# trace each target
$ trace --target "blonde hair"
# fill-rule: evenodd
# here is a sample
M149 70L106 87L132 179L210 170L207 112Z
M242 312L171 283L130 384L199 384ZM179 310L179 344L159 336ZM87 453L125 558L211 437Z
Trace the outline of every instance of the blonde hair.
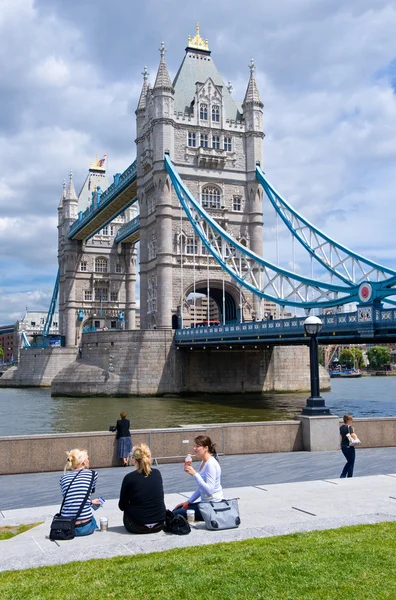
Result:
M137 463L137 469L139 473L144 472L146 477L151 474L151 462L152 464L151 452L149 448L146 444L142 443L133 447L132 452L133 457Z
M87 450L83 449L82 450L78 449L74 449L66 452L67 456L67 460L66 464L64 468L64 473L68 470L74 470L85 462L88 458L88 454Z

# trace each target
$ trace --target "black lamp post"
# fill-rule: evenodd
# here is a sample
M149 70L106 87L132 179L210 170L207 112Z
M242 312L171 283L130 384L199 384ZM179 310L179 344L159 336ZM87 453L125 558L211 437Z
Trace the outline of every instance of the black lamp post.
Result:
M322 328L322 322L317 316L309 316L304 322L304 328L306 332L310 337L310 371L311 395L306 401L306 405L302 411L302 414L308 416L313 416L330 415L330 411L326 408L324 399L320 396L319 375L318 346L318 342L317 337Z

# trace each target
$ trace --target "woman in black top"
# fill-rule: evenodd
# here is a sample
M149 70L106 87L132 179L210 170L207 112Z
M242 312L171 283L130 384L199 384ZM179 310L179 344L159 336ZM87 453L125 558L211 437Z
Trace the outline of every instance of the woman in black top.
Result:
M120 415L121 419L117 420L116 431L116 437L118 440L118 458L122 459L124 467L128 466L129 458L132 448L132 443L130 431L130 421L126 417L126 412L121 412Z
M154 533L162 530L165 517L165 509L163 485L161 473L156 469L152 469L151 464L152 462L150 450L146 444L140 444L133 448L133 457L136 470L126 475L123 481L120 494L119 505L120 510L124 511L123 522L126 529L131 533L143 534Z
M344 424L340 427L341 445L341 450L345 457L347 461L339 478L352 477L353 475L354 466L355 460L355 447L349 445L349 440L346 434L350 434L355 440L357 437L352 426L353 417L349 414L345 414L343 418Z

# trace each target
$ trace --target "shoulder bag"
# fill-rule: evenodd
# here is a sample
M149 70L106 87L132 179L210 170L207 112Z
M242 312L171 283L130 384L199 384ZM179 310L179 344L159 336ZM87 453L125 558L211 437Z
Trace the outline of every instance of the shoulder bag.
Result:
M219 530L235 528L239 527L241 522L239 514L238 499L234 498L235 499L217 501L203 502L199 502L199 508L205 523L206 528L210 530Z
M75 517L65 517L61 516L62 509L64 505L68 491L77 478L81 471L80 469L74 478L73 478L68 487L64 496L59 513L55 515L51 524L50 532L49 536L50 540L72 540L75 536L75 524L82 511L91 491L94 479L94 471L91 470L91 480L86 494Z

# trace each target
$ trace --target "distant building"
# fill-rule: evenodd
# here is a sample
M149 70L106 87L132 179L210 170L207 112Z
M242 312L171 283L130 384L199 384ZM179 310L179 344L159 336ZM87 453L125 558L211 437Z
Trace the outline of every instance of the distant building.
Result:
M208 322L206 321L220 321L221 319L218 307L216 303L213 298L209 298L209 319L208 316L208 301L207 297L199 297L195 298L191 298L186 301L189 307L189 318L190 322L183 323L184 326L193 326L197 324L203 324Z
M26 311L26 312L22 319L17 321L15 325L17 332L21 335L22 331L24 331L29 342L34 342L34 337L41 334L43 330L47 316L47 311ZM51 327L48 334L59 335L59 328L58 313L54 313Z
M0 327L0 346L3 351L3 357L0 361L0 363L4 364L12 362L14 358L14 350L16 345L15 334L15 325L5 325Z

